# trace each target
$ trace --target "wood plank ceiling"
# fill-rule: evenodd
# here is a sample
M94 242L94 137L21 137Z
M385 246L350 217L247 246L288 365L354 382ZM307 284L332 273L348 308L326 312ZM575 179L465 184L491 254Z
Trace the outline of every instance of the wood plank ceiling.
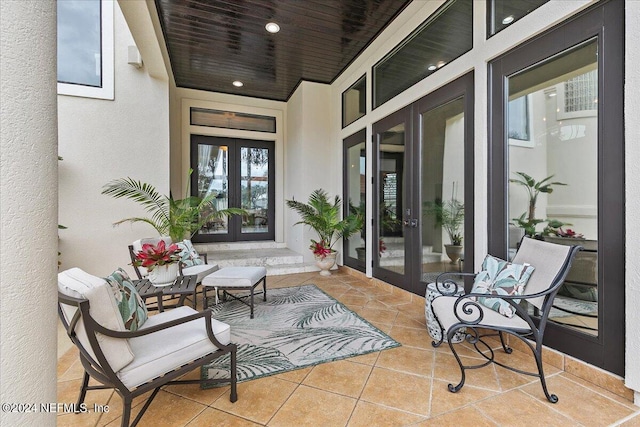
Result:
M325 83L331 83L411 0L155 0L177 87L182 87L283 101L289 98L301 80ZM281 27L280 33L272 34L264 30L267 22L275 22ZM239 88L232 85L237 79L245 85Z

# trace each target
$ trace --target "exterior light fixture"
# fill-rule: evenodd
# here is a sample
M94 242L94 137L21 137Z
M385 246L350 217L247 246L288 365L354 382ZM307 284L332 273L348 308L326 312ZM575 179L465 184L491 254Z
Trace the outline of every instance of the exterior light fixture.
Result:
M429 71L433 71L437 69L438 67L435 65L429 65L428 68Z
M232 83L235 87L242 87L244 85L242 81L237 80Z
M277 24L273 22L270 22L265 25L265 29L270 33L272 33L274 34L279 32L280 30L280 26Z
M507 25L513 22L514 21L514 17L513 15L509 15L502 20L502 24Z
M446 62L444 61L440 61L437 63L437 67L440 68L446 64Z

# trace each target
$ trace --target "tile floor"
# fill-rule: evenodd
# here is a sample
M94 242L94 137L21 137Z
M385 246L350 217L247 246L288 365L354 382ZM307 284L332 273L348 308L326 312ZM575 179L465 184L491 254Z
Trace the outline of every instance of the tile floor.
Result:
M551 366L546 366L549 389L561 399L555 405L547 402L536 379L516 374L493 365L468 373L465 387L455 395L447 391L447 383L459 381L459 369L448 347L433 349L425 327L424 300L398 292L393 293L339 270L328 279L312 273L268 277L268 288L314 283L402 344L399 348L320 365L239 384L237 403L229 403L229 387L203 390L196 385L169 386L159 393L139 425L144 426L323 426L473 426L600 426L617 425L640 427L640 408L625 399ZM120 426L121 402L119 395L110 390L88 392L86 402L91 408L95 404L109 406L107 413L58 414L58 426ZM83 371L74 348L60 355L58 362L58 402L75 403ZM515 350L508 358L522 368L531 367L533 358ZM140 409L142 399L134 402L132 420ZM476 357L472 351L462 349L461 354L465 359ZM194 371L187 376L197 378L200 371Z

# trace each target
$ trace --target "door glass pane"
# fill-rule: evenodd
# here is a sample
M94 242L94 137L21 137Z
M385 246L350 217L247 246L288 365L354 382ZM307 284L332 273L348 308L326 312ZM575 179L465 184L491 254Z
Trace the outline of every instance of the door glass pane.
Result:
M247 210L247 215L243 215L241 233L264 233L268 232L269 184L269 150L266 148L261 148L241 147L240 153L241 183L241 208Z
M508 139L508 211L509 215L508 238L509 256L512 257L522 236L526 234L557 243L570 245L579 244L585 248L579 252L565 281L554 301L550 319L588 334L598 335L598 82L598 68L597 41L593 40L563 53L509 78Z
M211 194L215 196L212 211L229 208L228 161L228 146L220 145L198 144L197 185L197 189L199 197L205 197ZM198 233L201 234L228 234L228 217L224 217L212 219L206 223Z
M364 138L366 133L362 132L363 140L347 149L346 167L347 169L347 191L346 200L348 200L348 214L356 214L366 219L366 212L365 208L366 202L366 150ZM365 226L362 231L352 236L348 240L348 256L352 257L364 262L366 250L365 245Z
M423 131L421 138L422 165L421 170L421 197L423 209L421 237L422 247L422 281L433 282L439 273L447 271L462 271L462 263L464 259L464 174L465 170L464 157L464 99L460 98L422 114L421 118Z
M406 203L406 198L404 189L406 177L404 161L405 147L405 127L404 122L380 134L379 157L379 202L377 217L378 229L379 251L374 251L374 259L378 257L378 266L400 274L405 274L405 241L404 230L402 226L403 210Z

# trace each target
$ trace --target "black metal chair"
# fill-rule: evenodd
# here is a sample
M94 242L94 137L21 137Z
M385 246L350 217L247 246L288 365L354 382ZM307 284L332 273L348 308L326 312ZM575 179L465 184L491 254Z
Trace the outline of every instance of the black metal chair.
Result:
M461 369L461 380L457 385L449 384L448 390L455 393L460 390L465 382L465 370L481 368L493 363L519 373L539 377L546 399L555 404L559 398L554 394L550 394L547 390L542 361L543 337L554 298L568 273L573 259L581 247L554 244L524 237L512 262L518 264L531 264L535 269L524 290L524 294L517 296L496 295L492 293L491 298L499 298L505 301L515 309L515 314L511 319L478 303L476 298L487 297L487 294L468 293L459 297L452 294L458 289L452 276L476 276L470 273L445 273L439 276L436 283L438 291L444 295L434 299L431 306L434 315L443 332L440 341L431 343L435 347L441 346L446 334L450 348ZM505 343L504 333L521 340L533 352L538 372L528 372L507 365L495 360L493 348L482 339L491 336L498 336L505 353L510 354L513 350ZM487 361L474 365L464 365L455 348L452 339L456 332L466 327L466 341L473 345L478 352ZM519 304L513 300L523 300ZM531 304L528 308L525 301Z
M175 384L230 383L230 402L237 401L236 345L230 343L230 326L212 319L211 309L198 312L190 307L181 307L165 312L162 306L162 292L158 291L159 314L150 317L137 331L129 331L123 328L122 319L118 319L117 305L113 308L114 302L105 296L112 292L99 282L100 278L94 278L78 269L72 269L75 275L70 279L59 276L58 310L60 318L70 338L79 350L81 362L85 371L76 408L81 408L87 391L113 388L123 399L122 427L136 426L162 386ZM175 380L183 375L222 356L230 357L229 378L212 380ZM67 279L81 283L86 276L94 281L86 286L88 299L73 297L78 288L70 291L60 282ZM133 423L129 424L132 402L134 398L153 389ZM100 385L88 386L89 377L94 378Z

